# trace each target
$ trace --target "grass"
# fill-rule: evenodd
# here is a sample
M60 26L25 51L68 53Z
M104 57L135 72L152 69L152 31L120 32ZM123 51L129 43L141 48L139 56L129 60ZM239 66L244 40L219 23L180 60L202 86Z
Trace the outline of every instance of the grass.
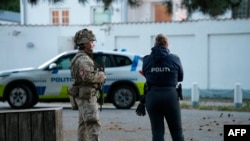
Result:
M228 104L222 105L213 104L214 101L215 103L216 101L217 100L213 100L210 99L206 100L201 100L198 105L194 106L191 105L190 102L185 101L181 101L181 108L184 109L192 109L205 110L209 110L226 111L235 111L246 112L250 112L250 100L243 100L243 103L241 107L237 108L234 106L233 101L229 100L227 100L225 101L229 103ZM212 102L212 105L211 103L209 106L209 102ZM219 101L216 102L220 103L219 102Z

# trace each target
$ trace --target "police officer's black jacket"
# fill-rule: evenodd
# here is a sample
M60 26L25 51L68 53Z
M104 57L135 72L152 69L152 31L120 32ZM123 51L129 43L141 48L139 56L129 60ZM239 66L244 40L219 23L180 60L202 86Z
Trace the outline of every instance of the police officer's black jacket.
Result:
M151 85L159 86L174 87L178 84L177 83L183 80L183 71L182 67L181 62L178 56L170 53L169 49L163 46L156 46L152 48L152 50L151 54L144 57L143 62L143 72L148 84Z

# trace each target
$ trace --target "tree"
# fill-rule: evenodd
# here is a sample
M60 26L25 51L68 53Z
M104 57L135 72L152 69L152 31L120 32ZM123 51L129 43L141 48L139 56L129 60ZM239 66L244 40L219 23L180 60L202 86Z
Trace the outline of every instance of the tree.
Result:
M220 15L223 15L228 9L232 9L240 5L241 0L182 0L182 4L187 8L189 16L194 12L197 11L199 11L214 18ZM3 9L12 11L20 11L19 4L19 0L1 0L0 5L0 9ZM171 14L173 12L172 10L173 4L173 0L164 0L163 4L165 4L166 5L168 10L167 12ZM143 0L128 0L128 5L132 7L135 7L140 6L140 5ZM115 0L95 0L99 2L103 1L102 2L104 3L104 8L107 9L109 9L108 8L112 2L116 1ZM40 0L28 0L29 3L33 5L37 5ZM64 0L46 0L48 1L55 4L56 3L66 1ZM80 4L85 4L89 1L87 0L78 0Z
M233 8L238 7L241 1L242 0L183 0L183 2L182 4L186 6L188 11L189 17L193 12L198 11L202 12L203 14L211 16L212 18L216 18L218 16L225 14L226 11Z
M20 12L20 0L1 0L0 5L0 10L5 10L9 11Z
M20 0L1 0L0 5L0 11L1 9L3 10L7 10L11 11L20 12ZM141 0L128 0L128 3L131 7L135 7L141 5L139 4ZM97 0L95 1L100 2L102 1L104 4L104 8L107 9L114 0ZM37 5L39 1L42 1L40 0L28 0L28 4L29 3L33 5ZM55 4L61 2L65 1L63 0L48 0L49 3ZM89 1L87 0L78 0L80 4L85 4Z

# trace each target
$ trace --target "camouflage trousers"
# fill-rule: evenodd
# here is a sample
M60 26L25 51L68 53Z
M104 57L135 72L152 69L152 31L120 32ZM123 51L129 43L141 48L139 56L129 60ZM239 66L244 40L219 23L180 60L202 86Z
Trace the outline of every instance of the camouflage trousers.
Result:
M101 126L99 119L99 114L97 100L96 96L92 96L89 100L85 99L75 98L76 102L78 106L79 113L79 117L78 134L78 141L100 141L99 138L99 137Z

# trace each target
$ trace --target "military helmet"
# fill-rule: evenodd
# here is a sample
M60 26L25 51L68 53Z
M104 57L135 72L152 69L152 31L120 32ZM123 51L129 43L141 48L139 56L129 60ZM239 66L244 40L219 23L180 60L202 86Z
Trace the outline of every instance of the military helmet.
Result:
M85 29L81 29L83 30L78 30L80 31L76 32L74 39L74 43L77 45L84 43L86 43L90 41L96 41L96 40L95 36L91 30Z

